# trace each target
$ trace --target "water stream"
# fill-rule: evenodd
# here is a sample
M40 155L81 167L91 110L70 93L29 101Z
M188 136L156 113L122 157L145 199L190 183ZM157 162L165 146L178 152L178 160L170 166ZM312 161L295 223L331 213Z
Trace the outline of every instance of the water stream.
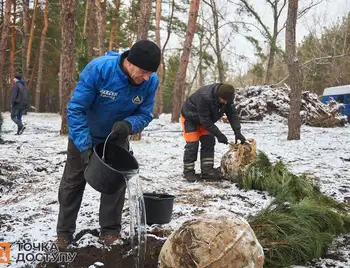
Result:
M130 223L130 235L131 247L134 258L134 268L142 268L144 265L146 249L146 235L147 231L146 224L146 216L145 207L142 189L141 187L139 174L131 173L124 175L126 179L126 184L127 188L129 205Z

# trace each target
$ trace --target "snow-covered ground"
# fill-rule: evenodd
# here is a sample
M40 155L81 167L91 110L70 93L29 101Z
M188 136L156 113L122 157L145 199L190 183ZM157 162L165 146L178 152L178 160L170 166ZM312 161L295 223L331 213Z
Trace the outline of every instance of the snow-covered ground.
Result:
M59 135L60 117L56 114L29 114L23 117L27 127L22 136L14 136L16 127L10 119L10 114L4 113L4 140L15 142L0 145L0 241L15 243L26 241L31 243L54 241L58 207L57 199L59 182L63 171L67 138ZM189 184L182 177L182 161L184 142L179 124L170 124L170 115L163 115L158 119L153 121L145 130L141 141L132 142L132 148L140 165L140 176L144 192L168 193L176 196L172 221L163 227L172 230L191 217L206 214L220 214L245 217L262 209L269 202L269 198L265 193L254 191L242 191L229 182L200 182ZM242 124L242 133L248 138L257 139L257 148L267 153L271 160L281 159L295 172L305 172L313 175L319 179L322 191L342 202L346 196L350 196L350 176L349 163L345 160L350 158L350 127L328 129L320 128L302 127L302 137L300 141L287 141L287 127L283 118L277 117L269 117L260 122L246 122ZM87 185L77 223L77 233L89 230L98 230L99 193ZM350 245L339 238L342 245L336 252L342 255L334 260L326 259L315 262L311 267L350 267ZM96 245L97 238L89 232L78 241L81 247L91 243ZM123 220L123 235L127 237L129 228L127 201L126 201ZM216 144L216 164L219 165L221 157L227 150L227 145ZM220 129L234 142L234 135L228 124L217 123ZM16 246L11 252L14 260L18 252ZM9 266L17 267L14 262Z

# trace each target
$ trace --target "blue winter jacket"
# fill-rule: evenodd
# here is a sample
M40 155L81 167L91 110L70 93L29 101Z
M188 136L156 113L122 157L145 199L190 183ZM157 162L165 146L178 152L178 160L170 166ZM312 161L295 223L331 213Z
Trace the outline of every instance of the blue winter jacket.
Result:
M69 137L81 152L106 139L116 121L128 121L132 127L132 133L140 133L152 120L152 111L154 104L155 95L158 85L158 77L153 73L148 80L137 86L130 84L127 77L120 67L120 61L121 55L114 52L107 52L106 56L99 57L91 61L84 69L81 73L78 82L68 105L67 115L68 119Z

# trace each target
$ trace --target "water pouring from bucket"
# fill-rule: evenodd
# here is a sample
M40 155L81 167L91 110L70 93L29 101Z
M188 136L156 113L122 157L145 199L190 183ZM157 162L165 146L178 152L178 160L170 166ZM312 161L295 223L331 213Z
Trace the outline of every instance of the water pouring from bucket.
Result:
M146 215L144 201L141 186L139 180L139 165L134 155L124 148L109 140L109 138L112 133L110 133L104 142L99 143L94 146L92 155L88 165L85 170L84 173L85 178L91 187L100 192L106 194L113 194L127 186L130 215L130 236L133 254L135 258L135 268L143 267L146 249Z
M134 267L143 267L145 258L146 250L146 237L147 233L146 222L146 213L144 200L139 175L137 175L126 181L128 193L130 225L130 235L131 247L135 258Z

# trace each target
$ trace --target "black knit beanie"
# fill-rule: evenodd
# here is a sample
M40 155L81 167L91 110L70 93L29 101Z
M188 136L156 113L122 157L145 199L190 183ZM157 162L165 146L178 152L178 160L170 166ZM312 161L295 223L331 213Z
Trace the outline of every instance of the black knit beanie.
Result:
M137 42L131 47L131 48L128 55L127 60L134 65L144 70L152 72L156 72L160 63L161 53L159 48L154 42L147 40L141 40Z
M216 96L221 98L227 101L230 101L234 99L234 87L232 85L226 84L221 84L220 86L219 84L216 94Z

